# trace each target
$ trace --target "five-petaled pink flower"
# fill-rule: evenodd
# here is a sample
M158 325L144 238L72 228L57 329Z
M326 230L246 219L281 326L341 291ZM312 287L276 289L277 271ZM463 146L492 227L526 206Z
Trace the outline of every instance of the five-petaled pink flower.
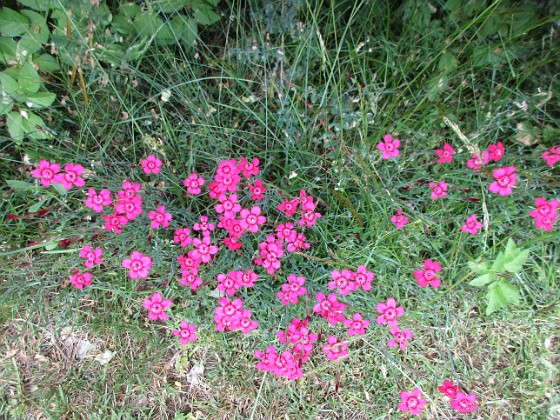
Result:
M345 326L349 328L348 333L350 336L357 335L361 335L365 334L365 329L369 326L370 322L369 320L363 320L361 313L355 313L352 319L346 319L344 322Z
M156 229L162 226L167 228L172 217L171 213L165 213L165 206L158 206L157 211L153 211L153 210L149 212L148 217L152 220L151 224L152 228Z
M391 223L395 224L397 229L401 229L402 228L407 224L409 219L408 217L403 215L402 211L399 209L395 211L397 214L392 216L390 220L391 220Z
M377 324L388 324L388 326L392 328L392 327L397 325L396 317L401 317L404 313L404 308L401 306L398 307L394 298L388 298L386 303L381 302L377 303L376 308L380 315L376 319Z
M129 259L122 259L122 265L123 267L130 270L129 273L129 277L132 279L145 278L148 276L148 273L152 266L151 258L143 255L138 251L133 251Z
M503 156L505 152L504 146L502 142L498 142L498 143L494 145L494 144L489 145L488 150L488 160L492 161L497 162L502 159Z
M328 339L328 343L323 345L322 348L327 356L328 360L332 360L331 361L348 356L348 342L345 340L341 340L334 336L330 336Z
M103 212L104 206L108 206L112 204L112 200L110 191L106 189L101 190L98 195L92 187L88 191L88 197L85 201L85 205L89 208L91 208L94 212L98 213Z
M196 333L197 327L194 325L192 325L185 321L182 321L180 325L180 330L173 330L173 336L179 337L179 341L181 345L187 345L189 342L196 341L197 337Z
M436 154L439 158L438 163L451 163L453 159L453 156L455 152L454 148L449 144L445 143L443 147L443 149L440 149L436 150Z
M512 186L515 186L516 182L516 166L510 166L509 167L499 168L493 171L493 175L496 181L490 184L489 189L490 192L498 194L502 196L506 196L512 194Z
M393 141L392 136L387 134L383 138L383 142L378 143L377 148L382 151L383 151L382 158L385 160L398 157L400 152L398 148L400 145L400 140L395 138Z
M432 190L431 196L430 196L432 200L436 200L443 197L447 196L448 185L443 180L437 183L435 182L431 182L430 181L429 186Z
M60 165L54 162L50 162L46 160L41 160L39 163L39 167L33 171L33 177L40 179L41 186L42 185L48 188L51 184L51 182L55 183L55 178L60 171Z
M241 210L240 217L241 217L240 222L243 230L248 230L254 233L258 232L260 226L261 226L266 222L266 218L261 215L261 208L258 206L252 206L251 210L245 209Z
M260 179L256 179L253 185L249 185L249 187L251 194L251 200L257 201L265 199L264 198L264 194L267 190Z
M101 258L103 252L100 248L96 248L93 251L90 246L86 244L81 250L79 254L81 258L85 258L87 260L83 263L86 267L91 268L96 264L101 264L104 262Z
M84 289L83 288L91 285L92 277L91 273L87 272L81 273L78 269L74 269L72 274L70 278L70 283L76 288L80 290Z
M467 395L461 392L457 392L456 396L452 401L451 399L450 405L456 410L463 413L468 413L477 410L478 406L476 405L477 399L475 395L471 394Z
M554 146L550 149L549 150L542 153L542 157L545 161L547 166L554 166L556 163L560 161L560 145L556 145L558 146Z
M159 319L164 321L168 319L169 317L164 311L168 309L172 306L172 301L169 299L163 299L161 295L156 291L151 297L143 301L143 307L149 310L148 317L153 320L157 320Z
M536 208L530 212L530 216L535 219L535 227L542 229L545 231L549 231L553 229L553 224L557 219L558 213L557 213L560 203L559 201L553 199L548 202L544 197L538 197L535 201Z
M446 396L452 399L455 399L460 389L458 385L453 384L452 382L448 380L444 380L443 384L442 385L438 387L439 391L445 395Z
M184 181L184 186L187 187L187 192L192 195L197 195L201 193L201 189L200 186L202 186L205 182L205 180L196 173L191 173L188 178L187 177Z
M488 151L484 150L482 153L482 158L477 155L476 153L472 153L472 159L470 159L467 163L467 167L471 168L474 172L479 172L482 166L483 165L487 164L489 159L488 156Z
M401 330L398 326L394 326L390 331L394 338L390 340L387 344L389 347L393 347L398 344L400 349L403 350L407 348L408 344L407 340L412 338L412 333L409 329Z
M474 234L472 235L477 234L482 227L482 223L478 221L477 222L477 218L476 214L472 214L471 216L467 217L465 224L461 227L462 232L467 233Z
M150 154L147 158L141 161L141 165L143 169L143 171L147 174L157 174L161 171L160 167L162 166L162 162L158 157L157 159L154 155Z
M418 270L414 271L414 276L417 280L420 287L427 287L430 285L434 288L438 288L441 283L440 279L436 277L436 273L442 270L441 264L435 261L429 259L424 261L424 270Z
M82 188L85 184L85 180L79 176L83 173L83 169L82 165L69 163L64 168L65 172L55 175L52 181L54 183L61 183L66 190L70 190L73 184L74 186Z
M368 271L365 265L358 266L354 276L354 280L356 285L356 289L360 287L365 291L371 290L371 283L375 278L375 273Z
M419 388L414 388L412 392L410 393L406 391L401 392L400 397L401 397L401 401L398 406L398 409L403 412L409 411L413 415L419 415L426 404L426 399L420 398L422 394Z

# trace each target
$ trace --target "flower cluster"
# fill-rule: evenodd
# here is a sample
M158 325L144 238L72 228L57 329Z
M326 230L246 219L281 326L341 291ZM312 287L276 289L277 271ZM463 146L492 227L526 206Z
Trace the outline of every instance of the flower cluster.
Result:
M85 170L82 165L70 163L66 164L64 168L64 172L60 172L60 165L55 162L50 162L46 160L41 160L38 167L33 172L33 176L40 180L41 185L48 187L52 184L61 184L66 190L70 190L73 185L79 188L83 187L85 185L85 181L81 176Z
M475 411L478 408L476 404L478 400L474 394L466 394L461 392L459 387L448 380L444 380L443 384L438 387L439 391L446 397L450 399L450 404L453 409L462 413L467 413Z
M403 350L408 346L407 340L412 339L412 332L407 329L402 330L398 325L397 318L404 315L404 308L401 306L397 306L396 300L393 298L389 298L385 303L381 302L377 303L376 308L380 315L376 318L376 322L383 325L387 324L393 337L387 344L389 347L393 347L398 344L400 349Z
M535 201L536 208L529 213L535 222L535 227L539 228L545 231L549 231L553 229L553 223L557 221L558 215L558 208L560 204L558 200L553 199L549 201L542 197L538 197Z

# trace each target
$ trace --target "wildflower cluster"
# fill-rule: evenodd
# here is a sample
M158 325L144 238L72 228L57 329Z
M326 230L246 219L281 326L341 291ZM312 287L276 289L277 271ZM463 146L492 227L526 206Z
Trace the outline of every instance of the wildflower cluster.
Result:
M477 397L473 394L466 394L461 392L459 387L448 380L444 380L444 382L438 388L441 393L450 400L450 404L453 409L462 413L468 413L477 410L478 406L476 405L477 401Z

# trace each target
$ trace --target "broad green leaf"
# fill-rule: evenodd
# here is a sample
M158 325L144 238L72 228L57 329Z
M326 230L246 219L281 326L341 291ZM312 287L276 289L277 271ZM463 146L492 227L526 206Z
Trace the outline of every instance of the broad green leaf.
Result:
M153 9L158 12L169 13L175 13L180 11L189 4L191 3L191 0L153 0L150 2Z
M49 242L45 244L44 248L48 251L54 250L58 246L58 242Z
M18 79L19 87L19 94L25 95L38 92L41 86L42 81L41 77L30 62L26 62L22 67L20 71Z
M503 272L504 270L505 256L503 252L499 252L491 268L492 273L493 272Z
M193 19L188 19L184 16L175 16L169 23L174 34L177 39L187 48L191 48L194 42L198 35L198 29L196 21Z
M42 44L38 43L33 37L23 36L17 44L16 56L23 58L21 59L26 59L42 49Z
M29 20L21 14L9 8L4 7L0 11L0 33L7 36L12 37L20 36L26 32L29 24Z
M486 296L487 298L487 302L486 315L490 315L493 312L501 308L507 304L506 300L503 294L500 289L496 286L496 282L495 284L490 285Z
M2 95L2 99L0 102L0 115L5 115L9 113L13 108L14 103L10 96L6 95Z
M18 0L18 3L37 11L47 11L54 8L59 7L59 4L57 0Z
M2 87L3 92L12 97L19 97L18 93L19 85L17 81L13 77L9 76L5 71L0 74L0 83Z
M124 35L129 35L133 32L134 28L133 23L132 25L132 20L124 15L120 14L114 16L112 22L111 28L117 32Z
M495 276L494 273L488 273L477 277L468 283L471 285L477 287L481 287L495 280Z
M27 33L24 36L28 35L33 38L37 43L44 44L48 42L50 34L46 21L45 17L39 14L34 11L25 9L27 10L21 10L21 14L28 18L29 22L30 22Z
M458 62L454 54L447 52L445 52L440 58L438 65L439 69L444 71L445 74L450 73L457 68Z
M30 111L28 113L28 118L22 118L21 124L25 134L34 139L44 139L49 138L47 134L41 130L38 129L37 126L44 126L45 124L42 118Z
M17 59L16 54L17 44L15 40L10 37L6 37L0 36L0 63L4 64L8 64L11 62L16 62Z
M500 292L504 298L506 302L511 304L518 305L520 296L518 288L504 280L496 282L496 287Z
M510 255L516 254L518 251L518 249L516 245L512 239L510 238L509 238L504 252L507 259Z
M469 261L468 264L469 268L474 272L478 274L485 274L490 271L490 263L488 262L473 261Z
M9 112L7 119L7 124L8 130L12 138L17 144L21 144L24 136L24 130L22 124L23 118L19 112Z
M19 180L6 180L6 184L11 188L15 190L22 190L32 188L34 187L34 184Z
M56 97L55 93L47 92L37 92L37 93L26 95L25 100L26 105L31 108L41 108L50 106L54 101Z
M121 6L119 10L122 14L128 18L133 19L142 12L142 11L141 7L133 3L129 3Z
M67 190L60 184L56 183L58 184L51 184L55 190L58 194L63 196L67 194Z
M56 59L52 56L48 54L43 54L37 57L33 57L33 62L38 66L41 71L48 73L53 73L59 70L60 67Z
M220 20L220 16L213 11L211 7L203 4L199 4L195 9L194 18L198 24L205 25L210 25Z
M515 254L513 258L506 258L504 266L505 270L511 273L515 273L520 271L527 260L529 255L529 250L523 250Z

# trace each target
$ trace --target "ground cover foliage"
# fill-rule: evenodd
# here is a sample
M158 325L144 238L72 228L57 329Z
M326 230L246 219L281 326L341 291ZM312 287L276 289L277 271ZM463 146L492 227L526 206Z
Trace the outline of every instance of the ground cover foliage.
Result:
M419 388L426 403L420 418L554 418L560 405L558 390L558 221L548 230L536 227L536 198L559 199L559 164L548 165L541 155L558 143L558 12L553 3L490 1L393 2L355 1L139 2L139 10L123 2L52 1L45 11L28 0L8 5L23 16L1 37L3 102L0 147L1 194L0 414L11 418L138 417L175 418L393 418L409 416L398 409L402 392ZM231 252L217 233L213 238L220 251L201 269L203 284L195 291L178 283L183 274L176 257L187 252L173 241L175 228L193 226L204 215L219 223L208 185L221 161L259 158L260 172L238 188L243 207L260 206L267 220L258 232L244 234L242 248ZM320 218L304 232L311 248L287 255L273 275L257 265L260 243L288 218L278 207L286 198L299 197L301 189L311 196ZM285 349L276 336L296 318L309 318L309 330L319 336L308 361L301 364L302 377L293 381L256 368L255 350ZM260 274L255 286L235 292L260 326L249 333L215 331L214 312L218 304L217 275L249 268ZM111 190L114 200L125 179L142 185L143 213L116 233L105 230L103 217L84 205L89 188ZM332 326L314 312L318 293L335 293L347 306L346 319L358 312L371 322L363 334L350 335L342 323ZM85 188L45 187L32 175L41 160L84 166ZM406 348L389 347L390 327L376 323L379 303L392 298L405 309L398 326L413 332ZM356 270L361 264L376 275L370 288L345 294L329 289L333 271ZM79 291L69 282L74 269L85 270L79 251L87 244L103 249L104 264L91 268L92 284ZM477 398L477 411L459 414L438 389L445 379ZM304 277L307 290L297 304L283 305L276 295L292 273ZM121 263L136 250L153 258L148 278L134 281ZM150 320L142 303L156 292L173 301L168 322ZM491 193L497 169L515 167L516 181L509 195ZM322 348L331 334L348 342L348 357L330 362ZM477 172L466 163L501 141L504 157L484 163ZM172 332L184 319L197 326L197 340L182 346ZM149 212L162 204L173 216L168 229L150 227ZM385 160L379 146L386 134L400 140L398 155ZM431 260L439 264L440 287L420 287ZM200 195L189 194L182 181L194 172L206 179ZM140 163L151 153L163 161L160 174L145 174ZM259 177L267 190L262 201L251 202L247 185ZM482 225L474 235L461 229L472 213ZM454 148L451 163L439 163L445 146ZM89 8L102 16L97 27L86 20ZM431 198L445 180L445 196ZM38 33L21 29L30 24L38 25ZM32 47L30 56L17 52Z

